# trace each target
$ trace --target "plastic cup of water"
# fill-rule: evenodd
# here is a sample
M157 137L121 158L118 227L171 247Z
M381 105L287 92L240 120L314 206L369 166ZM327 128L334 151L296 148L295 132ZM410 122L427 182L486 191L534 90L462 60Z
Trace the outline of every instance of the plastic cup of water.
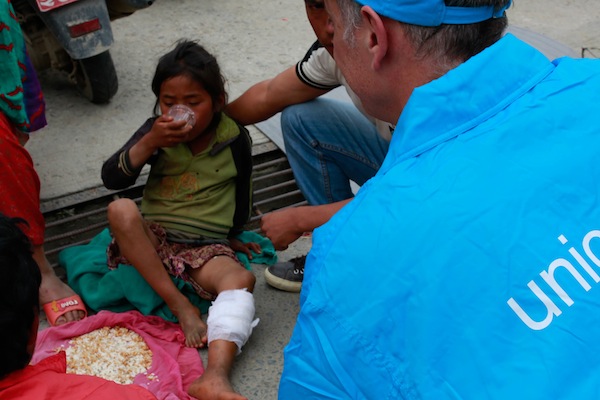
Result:
M195 123L195 113L187 106L178 104L172 106L169 110L167 115L171 116L176 121L182 121L180 120L186 121L187 124L193 127Z

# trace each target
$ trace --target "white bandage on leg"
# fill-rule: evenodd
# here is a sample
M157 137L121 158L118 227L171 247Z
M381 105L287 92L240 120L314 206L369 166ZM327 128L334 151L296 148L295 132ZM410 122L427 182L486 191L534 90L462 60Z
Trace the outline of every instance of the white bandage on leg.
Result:
M258 323L260 319L254 319L255 309L253 294L244 289L222 291L209 308L207 323L208 327L208 344L215 340L224 340L234 342L238 346L238 350L237 354L240 354L242 346L248 341L253 329Z

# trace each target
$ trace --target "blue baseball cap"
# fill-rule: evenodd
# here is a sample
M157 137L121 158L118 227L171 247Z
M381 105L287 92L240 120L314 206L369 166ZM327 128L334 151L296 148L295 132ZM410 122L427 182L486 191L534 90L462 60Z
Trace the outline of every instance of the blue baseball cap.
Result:
M503 8L496 10L494 6L471 7L450 7L445 5L444 0L355 0L360 4L370 7L380 15L402 22L414 25L425 26L439 26L443 24L469 24L481 22L493 18L499 18L504 16L504 12L511 5L512 0Z

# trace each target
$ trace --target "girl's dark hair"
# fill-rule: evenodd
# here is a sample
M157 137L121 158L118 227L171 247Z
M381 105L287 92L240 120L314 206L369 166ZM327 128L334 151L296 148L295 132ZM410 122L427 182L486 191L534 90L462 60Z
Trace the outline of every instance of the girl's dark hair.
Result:
M225 80L221 72L216 58L212 55L202 46L194 41L183 39L178 41L175 48L161 57L158 62L152 82L152 90L157 98L154 109L155 116L158 116L159 106L159 98L161 85L168 79L178 76L186 76L201 84L211 97L214 103L217 104L221 101L227 104L227 93L225 89Z
M14 371L22 369L29 363L32 355L28 353L27 345L36 316L39 312L39 289L41 282L41 276L39 268L32 255L32 246L26 235L19 229L18 224L27 224L24 220L16 218L10 218L0 214L0 355L0 379Z

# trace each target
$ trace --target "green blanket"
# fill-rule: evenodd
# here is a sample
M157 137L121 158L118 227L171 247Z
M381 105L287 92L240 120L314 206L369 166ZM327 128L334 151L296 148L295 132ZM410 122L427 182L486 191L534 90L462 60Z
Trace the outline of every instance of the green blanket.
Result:
M89 244L70 247L63 250L59 253L59 264L65 268L69 285L80 295L88 307L94 311L107 310L115 312L122 312L132 310L138 310L145 315L155 315L176 323L177 319L158 295L139 274L135 268L129 265L120 265L116 270L109 270L106 261L106 249L112 239L107 228L93 238ZM262 248L262 254L253 254L252 263L272 265L277 261L276 252L270 240L256 233L245 231L237 238L244 242L257 242ZM179 278L171 277L175 284L202 313L207 313L210 302L199 297L190 284ZM251 269L249 260L245 254L237 253L238 258L243 262L247 269Z

